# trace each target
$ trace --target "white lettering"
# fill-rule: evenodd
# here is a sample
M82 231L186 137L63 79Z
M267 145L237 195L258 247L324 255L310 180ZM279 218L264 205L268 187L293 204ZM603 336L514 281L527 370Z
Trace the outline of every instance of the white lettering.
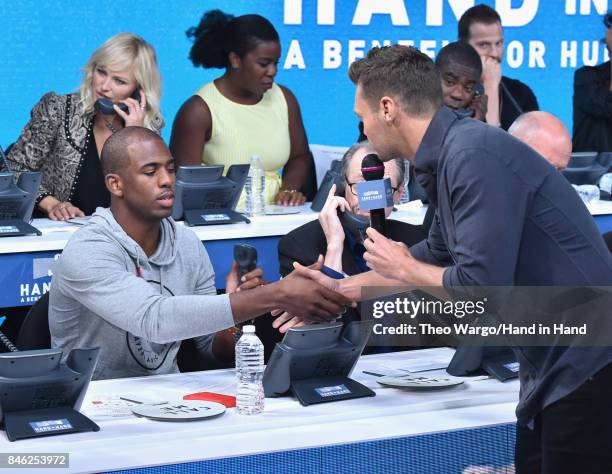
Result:
M560 64L561 68L567 68L569 63L569 67L575 68L577 64L577 48L578 46L577 41L568 41L561 41L561 57Z
M524 48L521 42L514 40L509 43L507 47L507 62L510 68L514 69L518 68L522 65L524 58Z
M427 0L426 7L426 26L443 26L443 0ZM452 10L456 20L460 18L466 10L473 6L474 6L475 0L446 0Z
M420 50L431 58L433 59L435 55L436 45L437 47L437 42L434 40L422 40L420 44Z
M352 21L352 25L369 25L374 14L385 14L391 16L391 23L395 26L408 26L410 23L407 11L403 0L359 0Z
M28 296L29 294L29 284L25 283L27 284L21 284L20 287L20 295L21 297Z
M365 53L365 46L366 44L364 40L349 40L348 45L348 55L349 65L355 61L359 59L364 57Z
M595 40L590 42L586 41L583 42L582 61L584 65L589 66L593 66L597 65L598 61L599 51L599 42Z
M336 69L340 67L342 63L342 45L339 41L335 40L324 40L323 45L323 69Z
M544 55L546 51L545 44L541 41L529 41L529 68L544 68L546 67L544 59Z
M299 69L305 69L305 64L299 41L295 39L291 41L283 67L284 70L290 69L295 66Z
M289 25L302 25L302 0L284 0L284 16L283 20L284 24Z
M497 0L495 9L499 14L502 19L502 24L505 26L524 26L531 22L537 13L539 4L539 0L523 0L522 5L516 8L512 8L512 0Z
M317 25L335 25L335 0L317 0Z
M41 294L40 288L38 284L37 283L33 283L35 284L32 286L31 296L40 296Z

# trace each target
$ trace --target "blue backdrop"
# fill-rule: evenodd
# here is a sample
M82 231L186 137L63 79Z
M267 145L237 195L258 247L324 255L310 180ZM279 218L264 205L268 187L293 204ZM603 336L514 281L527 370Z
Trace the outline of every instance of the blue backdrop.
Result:
M187 59L190 44L185 35L186 29L196 24L203 12L218 7L232 14L261 13L275 24L281 36L283 47L278 81L293 90L300 102L310 143L350 145L356 137L356 120L352 111L354 89L346 74L350 58L361 57L373 43L409 41L434 55L446 41L456 39L457 16L476 2L472 0L279 0L186 1L132 0L128 2L59 0L2 0L2 30L0 37L0 144L5 146L15 140L29 116L30 109L45 92L52 90L63 93L75 90L80 83L81 69L93 50L109 37L121 31L132 31L142 36L156 48L164 82L162 108L166 122L164 137L169 138L173 119L182 102L204 83L219 75L222 71L195 69ZM571 128L573 71L584 64L597 64L608 58L605 46L600 40L605 35L600 15L610 6L608 0L499 0L483 2L499 9L504 21L507 47L503 73L528 83L537 95L541 108L557 114Z

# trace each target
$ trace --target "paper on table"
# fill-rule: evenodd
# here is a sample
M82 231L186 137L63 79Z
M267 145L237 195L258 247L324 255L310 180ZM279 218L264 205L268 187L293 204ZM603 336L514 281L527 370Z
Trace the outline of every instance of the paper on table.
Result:
M55 232L73 232L77 230L81 226L77 225L64 221L53 221L49 219L36 219L36 221L31 224L39 230L40 230L43 235Z

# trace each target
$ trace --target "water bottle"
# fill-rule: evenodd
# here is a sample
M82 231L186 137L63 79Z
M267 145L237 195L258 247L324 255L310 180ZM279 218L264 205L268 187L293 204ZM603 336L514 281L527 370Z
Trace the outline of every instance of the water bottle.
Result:
M264 408L264 391L263 387L264 357L264 348L262 343L255 333L255 325L246 325L242 328L243 334L237 344L235 349L236 363L236 369L238 384L236 402L237 413L245 415L252 415L262 413Z
M410 162L407 160L403 160L405 175L404 182L402 183L403 189L403 194L400 200L400 204L408 203L410 200L409 190L410 172Z
M600 197L600 190L598 186L592 185L572 185L584 203L588 205L589 204L599 201Z
M245 187L246 191L245 212L248 216L254 216L263 215L265 212L265 172L259 156L253 155L251 158L249 172L246 181Z
M604 191L610 194L612 194L612 173L605 173L600 179L599 184L599 188Z

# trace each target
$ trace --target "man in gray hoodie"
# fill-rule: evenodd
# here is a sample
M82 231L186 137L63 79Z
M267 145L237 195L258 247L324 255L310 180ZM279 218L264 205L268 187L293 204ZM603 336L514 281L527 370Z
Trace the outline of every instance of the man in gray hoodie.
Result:
M172 373L178 371L176 356L182 339L195 338L198 350L211 356L214 333L275 309L281 309L311 320L328 320L336 317L351 302L343 296L294 273L273 284L224 295L215 295L214 273L207 253L197 236L189 229L178 225L169 217L174 200L175 171L173 159L166 145L158 135L142 127L127 127L113 134L104 145L101 160L107 187L111 194L111 209L98 209L89 223L72 236L56 265L50 297L49 322L53 347L64 347L66 355L72 348L100 346L102 352L93 378L100 379Z

